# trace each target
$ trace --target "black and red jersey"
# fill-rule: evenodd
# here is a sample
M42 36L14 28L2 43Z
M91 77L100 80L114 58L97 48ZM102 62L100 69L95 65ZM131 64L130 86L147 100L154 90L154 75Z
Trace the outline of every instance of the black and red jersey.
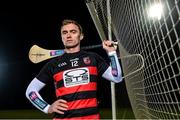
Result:
M47 83L52 80L54 81L56 93L57 98L66 100L68 105L68 109L63 115L59 114L55 114L55 118L65 118L69 119L78 118L85 118L83 119L93 118L98 119L99 115L97 107L97 99L96 95L97 85L97 80L98 76L103 76L101 75L105 72L109 65L98 55L95 53L83 51L80 51L76 53L66 53L61 56L54 59L49 62L45 65L37 76L38 77L36 78L45 83Z

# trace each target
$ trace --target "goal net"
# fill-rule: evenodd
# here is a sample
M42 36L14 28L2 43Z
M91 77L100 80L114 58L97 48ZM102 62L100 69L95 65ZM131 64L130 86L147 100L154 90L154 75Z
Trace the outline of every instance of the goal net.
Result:
M97 29L101 39L107 39L108 31L108 18L111 17L112 34L113 40L117 40L119 44L119 49L123 72L128 95L134 114L136 118L151 119L180 119L180 0L110 0L110 5L109 7L111 15L109 16L107 13L107 0L86 0L86 4ZM162 14L157 18L151 18L148 11L150 7L159 2L162 6ZM157 10L153 15L156 14Z

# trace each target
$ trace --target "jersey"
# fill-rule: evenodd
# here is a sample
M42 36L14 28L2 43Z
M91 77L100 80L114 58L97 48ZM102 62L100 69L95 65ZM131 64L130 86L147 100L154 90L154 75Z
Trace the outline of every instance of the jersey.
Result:
M67 118L65 119L79 118L88 119L89 117L90 116L95 118L96 120L99 117L96 93L97 89L97 81L99 77L97 76L102 76L102 74L106 71L109 66L104 59L103 59L98 55L96 53L83 51L80 51L76 53L64 53L63 55L52 60L45 65L40 72L36 77L41 81L44 83L48 83L51 80L55 81L54 82L56 93L57 99L63 99L67 101L68 109L64 114L55 114L55 118Z

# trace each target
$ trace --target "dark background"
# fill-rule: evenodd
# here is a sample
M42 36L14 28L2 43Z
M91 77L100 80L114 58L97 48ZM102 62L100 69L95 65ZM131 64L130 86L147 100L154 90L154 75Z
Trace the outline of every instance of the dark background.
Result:
M63 47L60 36L59 31L59 25L63 19L73 19L79 22L82 26L84 31L85 37L81 45L82 46L100 44L101 41L95 27L87 8L84 0L62 0L58 3L54 2L32 3L10 3L1 3L0 8L0 97L0 110L9 109L29 109L34 108L28 100L26 99L25 94L26 89L31 80L36 76L42 67L47 61L38 64L34 64L30 62L28 58L28 54L29 50L32 45L36 44L44 48L51 49L62 49ZM99 89L98 96L99 94L100 107L111 107L110 82L102 80L99 84ZM122 90L118 90L117 101L120 105L120 106L125 107L129 106L129 102L127 98L126 90L123 82L118 84L117 83L117 88ZM41 91L42 96L50 103L55 99L53 87L49 86ZM101 48L97 48L90 51L96 52L106 59L107 58L105 51Z

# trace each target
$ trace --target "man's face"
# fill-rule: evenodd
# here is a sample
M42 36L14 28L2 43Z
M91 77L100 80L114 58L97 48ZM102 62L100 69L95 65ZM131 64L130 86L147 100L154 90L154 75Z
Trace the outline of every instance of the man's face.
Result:
M73 48L79 46L80 46L80 40L82 40L83 36L80 32L80 31L77 25L70 23L71 24L64 25L61 29L61 35L63 43L66 49L67 48Z

